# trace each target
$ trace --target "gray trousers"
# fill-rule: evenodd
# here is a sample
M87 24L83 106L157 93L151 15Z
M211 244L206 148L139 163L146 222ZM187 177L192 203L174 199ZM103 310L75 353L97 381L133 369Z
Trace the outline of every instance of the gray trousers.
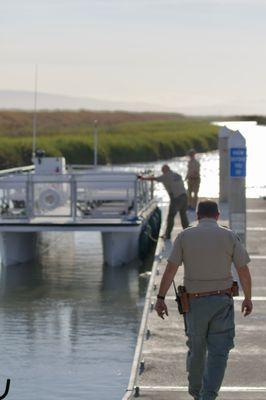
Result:
M180 214L181 223L184 230L186 228L189 226L189 223L186 212L188 203L187 196L185 193L175 198L174 197L170 197L170 203L168 213L167 222L167 226L165 234L166 238L170 238L171 233L174 225L174 220L177 213L178 211Z
M227 295L217 295L194 298L190 299L190 310L185 316L188 352L187 357L187 367L189 386L189 393L197 400L214 400L217 396L223 380L228 358L229 352L234 346L235 325L234 324L234 306L233 299Z

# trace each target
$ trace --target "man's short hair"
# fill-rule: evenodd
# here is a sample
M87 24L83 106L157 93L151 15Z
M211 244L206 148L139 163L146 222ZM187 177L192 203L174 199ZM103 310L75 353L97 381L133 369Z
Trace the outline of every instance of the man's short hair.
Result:
M170 168L168 164L164 164L161 169L164 173L165 170L166 172L170 171Z
M187 154L190 155L196 154L196 150L193 148L192 148L188 150Z
M218 206L216 202L211 200L205 200L198 203L197 214L199 218L203 218L205 217L209 218L216 217L219 213L219 211Z

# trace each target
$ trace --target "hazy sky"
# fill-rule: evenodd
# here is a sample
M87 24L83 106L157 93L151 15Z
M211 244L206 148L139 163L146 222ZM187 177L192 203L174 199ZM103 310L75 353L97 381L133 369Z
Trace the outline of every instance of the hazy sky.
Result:
M199 113L201 108L219 111L238 108L240 112L266 112L266 0L100 0L0 0L0 89L32 90L34 78L34 64L39 64L39 90L44 92L122 101L155 103L178 110L194 110Z

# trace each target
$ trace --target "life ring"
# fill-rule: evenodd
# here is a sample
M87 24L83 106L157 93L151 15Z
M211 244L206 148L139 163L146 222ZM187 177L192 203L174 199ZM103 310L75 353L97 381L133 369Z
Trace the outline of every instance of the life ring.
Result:
M59 207L62 201L62 199L60 193L54 189L50 188L46 190L42 191L39 197L39 205L41 209L49 210L53 210L58 207Z

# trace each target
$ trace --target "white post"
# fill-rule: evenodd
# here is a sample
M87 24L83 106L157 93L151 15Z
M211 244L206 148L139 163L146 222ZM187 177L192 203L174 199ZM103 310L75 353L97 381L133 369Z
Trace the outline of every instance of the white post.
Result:
M38 65L36 65L35 68L35 74L34 93L34 102L33 121L33 133L32 152L32 162L34 158L36 153L36 138L37 120L37 100L38 82Z
M219 131L218 137L219 159L219 195L219 199L220 203L228 203L229 179L229 172L228 167L229 169L228 152L228 140L232 133L233 132L226 127L227 126L223 126Z
M246 166L246 140L238 130L232 135L230 136L228 142L229 164L229 172L230 176L229 185L229 216L230 228L237 233L243 244L246 242L246 195L245 188Z
M98 161L98 131L97 126L98 122L96 119L94 122L94 167L97 167Z

